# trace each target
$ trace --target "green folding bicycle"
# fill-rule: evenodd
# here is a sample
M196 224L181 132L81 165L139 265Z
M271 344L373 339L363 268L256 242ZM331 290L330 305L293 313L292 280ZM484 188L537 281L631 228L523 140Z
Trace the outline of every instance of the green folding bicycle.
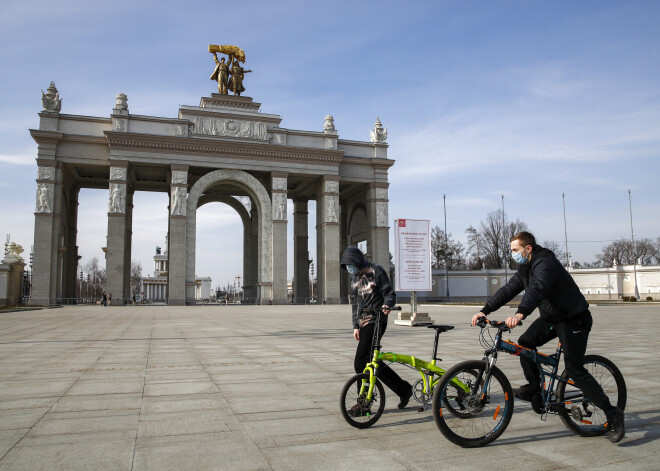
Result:
M381 323L388 318L378 311L372 342L373 357L371 362L367 364L363 372L355 375L345 384L341 392L340 405L342 416L352 426L360 429L369 427L377 422L384 411L386 398L384 389L378 378L379 367L384 361L402 364L417 370L422 377L413 384L413 398L423 406L419 409L425 410L429 409L433 395L433 389L445 372L442 368L436 366L438 342L440 333L451 330L455 326L447 325L425 325L435 330L435 338L432 359L429 363L413 356L381 351L380 337ZM469 392L469 387L456 379L451 386ZM398 306L391 310L401 310Z

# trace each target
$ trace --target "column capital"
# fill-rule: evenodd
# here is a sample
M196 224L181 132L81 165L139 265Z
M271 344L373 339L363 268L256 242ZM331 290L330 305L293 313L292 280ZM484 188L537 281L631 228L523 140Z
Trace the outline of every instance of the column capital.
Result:
M110 167L115 167L128 168L129 164L130 163L126 160L122 160L110 159L108 162Z

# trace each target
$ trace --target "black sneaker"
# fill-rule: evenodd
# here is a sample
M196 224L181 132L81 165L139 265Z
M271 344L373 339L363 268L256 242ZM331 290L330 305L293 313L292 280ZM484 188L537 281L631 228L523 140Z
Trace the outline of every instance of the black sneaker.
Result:
M534 396L538 393L540 393L540 389L538 386L534 386L530 384L527 384L520 387L513 389L514 397L524 401L531 402Z
M615 407L613 412L609 414L608 418L609 440L613 443L617 443L624 437L625 433L624 414L622 410Z
M413 394L412 386L410 385L408 390L401 396L400 397L400 403L398 404L398 408L400 409L404 409L407 405L409 401Z

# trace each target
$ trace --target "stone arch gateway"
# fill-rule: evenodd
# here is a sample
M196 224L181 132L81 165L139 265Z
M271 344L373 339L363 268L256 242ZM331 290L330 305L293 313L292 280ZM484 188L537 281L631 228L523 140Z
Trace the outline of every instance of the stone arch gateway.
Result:
M199 106L180 105L176 118L146 116L129 112L127 97L120 93L108 116L65 115L59 103L44 100L38 128L29 131L38 145L32 304L52 304L75 298L79 257L95 255L79 253L77 235L77 206L81 188L105 189L108 193L108 208L99 208L99 221L107 221L106 268L106 291L113 293L113 305L129 302L134 191L151 191L168 193L168 251L170 259L168 278L168 304L194 304L191 284L195 276L196 208L210 201L226 202L240 213L244 228L244 288L254 303L287 303L287 201L293 204L293 302L310 302L310 263L313 259L318 288L313 293L318 302L330 303L347 302L347 279L338 266L341 252L356 234L349 234L349 215L360 214L360 237L367 240L368 252L374 261L386 267L389 262L388 171L395 162L387 158L387 144L379 120L371 133L371 141L341 140L331 116L320 116L318 131L305 131L283 128L280 115L263 113L251 97L212 94L201 98ZM309 249L309 201L316 201L316 248ZM48 93L60 99L54 83ZM116 100L108 96L109 106Z

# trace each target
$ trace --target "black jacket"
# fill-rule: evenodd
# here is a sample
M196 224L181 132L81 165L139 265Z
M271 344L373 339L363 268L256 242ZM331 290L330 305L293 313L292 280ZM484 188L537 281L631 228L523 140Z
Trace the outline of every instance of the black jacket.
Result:
M519 264L516 274L488 300L482 311L487 314L498 309L524 290L525 292L517 311L526 317L538 307L541 317L551 322L560 322L579 315L586 311L589 305L571 276L556 258L553 252L535 244L531 254L531 260L523 264Z
M379 265L370 263L357 247L349 246L345 250L340 263L345 270L346 265L354 265L362 271L356 275L351 275L351 288L352 320L353 328L359 328L371 323L375 323L375 314L384 304L392 308L396 303L396 296L385 270Z

